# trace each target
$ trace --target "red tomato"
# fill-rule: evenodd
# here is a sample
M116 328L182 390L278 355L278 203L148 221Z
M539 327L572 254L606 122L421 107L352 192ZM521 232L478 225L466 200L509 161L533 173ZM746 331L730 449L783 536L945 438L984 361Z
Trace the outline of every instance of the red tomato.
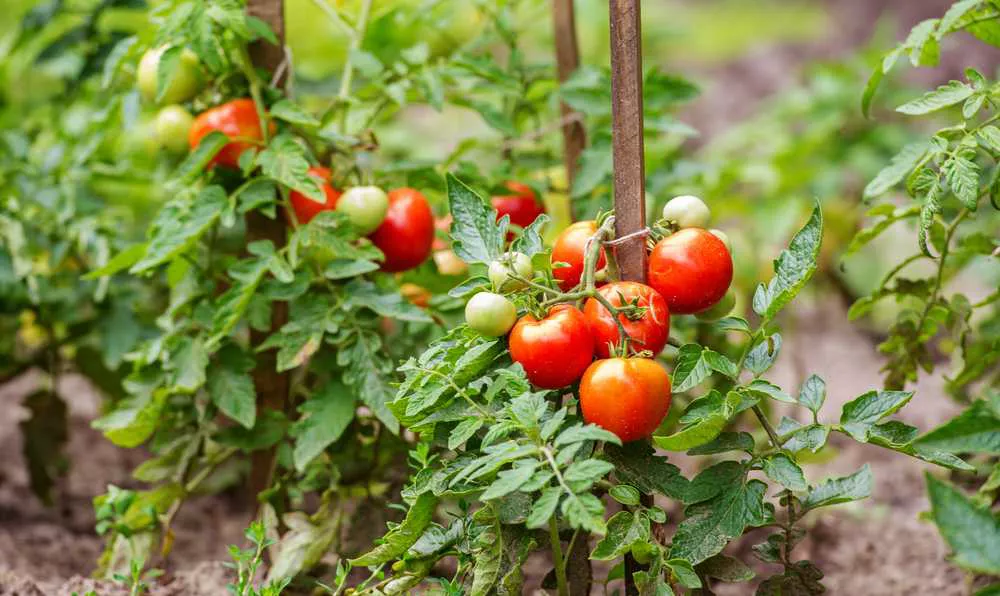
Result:
M657 291L646 285L636 282L622 281L608 284L598 290L612 305L618 307L633 303L647 311L637 320L630 319L624 314L619 315L619 319L623 324L630 338L629 344L632 351L637 352L647 350L655 355L662 351L668 339L669 331L669 312L666 301ZM584 312L587 322L595 341L596 354L602 359L610 356L609 344L613 344L616 349L619 345L619 331L612 315L597 299L590 298L585 302Z
M531 224L540 215L545 212L544 207L537 199L535 192L528 186L522 183L514 181L507 181L504 186L514 194L495 196L491 197L491 204L498 212L498 220L505 215L510 215L510 222L524 228Z
M212 131L222 132L231 139L213 159L211 163L233 168L239 168L238 161L241 154L248 149L261 146L263 139L260 123L254 102L248 98L234 100L208 110L198 115L190 130L188 139L191 149L196 148L201 140Z
M326 199L323 203L319 203L296 191L290 192L289 199L299 224L306 224L318 214L323 211L333 210L342 193L330 185L331 171L324 167L311 167L308 171L309 175L316 179L323 191Z
M594 350L593 338L589 330L583 313L572 305L564 304L553 307L541 321L529 314L520 318L511 331L509 338L509 347L512 359L522 365L530 381L541 388L556 389L569 385L578 380L592 361Z
M564 291L568 291L580 282L583 270L587 240L597 232L597 226L595 220L577 222L566 228L555 241L551 255L551 263L563 262L570 265L566 267L553 268L553 276L558 280L560 288ZM596 268L599 270L607 264L603 247Z
M613 358L597 360L587 368L580 385L580 405L583 417L586 422L595 424L615 434L624 442L633 441L647 436L656 430L669 409L671 401L671 390L669 374L655 360L640 358Z
M671 313L692 314L707 310L725 296L733 277L733 264L731 256L723 241L707 230L700 228L684 228L657 243L649 256L647 283L665 297Z
M425 197L418 191L411 188L399 188L388 193L389 206L385 219L369 237L372 241L386 256L381 269L388 272L401 272L416 267L426 260L430 255L435 233L435 224L433 214Z

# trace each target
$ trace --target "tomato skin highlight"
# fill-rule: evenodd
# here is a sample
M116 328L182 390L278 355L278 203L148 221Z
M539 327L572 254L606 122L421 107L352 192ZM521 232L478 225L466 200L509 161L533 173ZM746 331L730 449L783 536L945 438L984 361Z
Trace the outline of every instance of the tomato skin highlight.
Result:
M289 201L295 213L296 219L299 224L307 224L317 215L322 212L334 209L342 193L338 190L333 188L330 182L332 174L330 170L324 167L315 166L308 169L308 174L317 180L321 187L326 198L323 203L319 203L296 191L290 191L289 196Z
M512 359L522 365L529 380L536 386L547 389L555 389L567 386L578 380L593 360L594 341L582 312L572 305L562 304L552 308L541 321L530 314L522 316L511 331L509 339L509 347Z
M198 115L190 130L188 139L191 150L195 149L203 138L213 131L221 132L231 139L212 159L211 163L235 169L239 169L239 157L246 150L261 146L264 137L254 102L248 98L234 100L212 108Z
M642 358L610 358L596 361L588 367L580 384L580 405L583 417L586 422L595 424L615 434L624 442L634 441L648 436L655 431L669 410L671 399L670 379L667 371L654 360Z
M423 194L413 188L399 188L388 192L388 208L385 218L379 226L369 237L372 241L385 255L385 260L380 267L387 272L401 272L417 267L429 257L435 237L435 220L429 204Z
M594 220L576 222L569 226L559 235L554 244L551 256L551 263L563 262L570 265L566 267L553 268L552 272L563 291L568 291L577 285L580 281L583 271L587 240L597 232L597 226ZM598 271L607 264L604 250L602 247L596 268Z
M694 314L710 308L724 297L732 281L733 275L733 265L732 258L723 241L707 230L700 228L685 228L661 240L653 249L649 257L647 276L648 284L662 294L668 304L671 314Z
M608 284L598 290L613 306L620 307L635 301L638 306L647 310L641 319L631 320L623 313L619 318L630 337L630 350L636 352L648 350L655 356L662 351L667 342L669 334L669 310L666 300L655 289L637 282L621 281ZM609 343L618 349L620 340L618 328L611 313L596 298L589 298L584 305L584 314L595 341L595 350L598 358L608 358L611 353Z
M498 213L498 220L505 215L509 215L511 223L524 228L531 224L540 215L545 212L544 206L539 202L535 193L530 187L522 183L514 181L507 181L504 186L514 194L506 195L491 196L491 204ZM509 234L508 240L514 235Z

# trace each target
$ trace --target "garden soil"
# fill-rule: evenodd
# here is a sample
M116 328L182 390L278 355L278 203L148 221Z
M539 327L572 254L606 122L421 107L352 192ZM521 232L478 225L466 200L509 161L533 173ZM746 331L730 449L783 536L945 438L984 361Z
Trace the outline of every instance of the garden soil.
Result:
M37 386L38 376L28 374L0 388L0 562L0 595L83 595L92 590L102 596L128 594L114 582L87 579L104 544L94 533L92 498L111 485L139 487L129 473L146 455L140 450L118 450L89 426L98 412L99 396L81 379L68 374L60 383L60 393L67 399L71 417L68 453L73 465L59 492L62 499L52 508L44 507L29 491L18 424L26 414L19 402ZM823 570L828 593L835 595L893 596L903 594L965 595L971 592L964 573L946 562L947 550L933 526L918 517L928 508L923 477L932 467L908 457L835 437L831 442L840 452L835 461L807 465L806 476L813 484L827 476L851 473L866 462L871 464L876 482L870 500L829 509L805 519L810 536L794 551L798 559L811 559ZM901 27L908 27L925 18L942 14L948 1L866 0L829 0L835 35L811 45L764 48L743 60L703 75L717 82L692 108L685 120L710 134L749 114L748 105L794 83L796 66L810 59L837 56L869 39L874 21L888 8L897 15ZM831 303L798 309L786 335L784 355L772 379L793 388L811 372L827 379L829 395L821 417L834 420L843 403L880 384L879 367L871 337L847 325L844 306ZM251 516L251 503L243 496L231 493L194 499L183 507L175 522L176 540L166 574L152 585L152 595L223 595L233 573L223 565L229 544L243 544L242 531ZM926 430L957 412L936 379L919 385L915 399L899 414L903 420ZM549 564L541 557L528 560L526 591L536 591ZM749 546L763 537L751 535L730 546L728 551L751 561ZM721 596L753 593L746 583L717 587ZM692 462L676 457L671 459L690 473ZM756 568L764 577L775 569Z

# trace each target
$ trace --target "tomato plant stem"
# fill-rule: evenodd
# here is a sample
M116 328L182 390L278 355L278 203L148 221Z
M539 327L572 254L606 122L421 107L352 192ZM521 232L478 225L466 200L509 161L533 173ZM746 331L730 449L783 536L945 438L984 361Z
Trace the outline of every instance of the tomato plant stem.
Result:
M559 535L557 516L553 514L549 520L549 529L554 568L557 582L557 593L561 596L569 596L568 584L567 584L565 563L563 557L562 547Z

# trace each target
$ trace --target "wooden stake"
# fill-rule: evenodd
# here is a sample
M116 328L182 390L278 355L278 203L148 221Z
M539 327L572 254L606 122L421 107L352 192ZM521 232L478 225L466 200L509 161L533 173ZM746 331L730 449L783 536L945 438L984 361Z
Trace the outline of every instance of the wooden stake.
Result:
M610 34L612 90L614 188L614 204L616 220L616 236L621 237L645 228L645 202L643 136L642 62L641 49L640 0L610 0ZM622 279L644 282L646 269L645 237L637 237L618 246L615 253Z
M284 59L284 43L285 37L283 13L284 0L249 0L247 8L248 13L259 18L269 25L279 40L279 45L273 45L261 39L250 47L250 55L254 65L275 73ZM290 375L276 372L276 349L257 353L253 377L257 398L258 416L262 416L266 410L285 411L288 406L290 387ZM279 215L272 220L258 212L252 211L246 215L247 243L259 240L270 240L278 249L286 244L287 231L284 219ZM254 497L270 486L275 466L275 450L265 450L252 453L249 491ZM263 332L251 330L251 344L256 347L288 321L288 306L286 302L272 302L271 329ZM282 75L279 85L283 85L286 76Z
M642 73L640 0L610 0L610 37L612 88L613 141L615 233L618 238L645 228L645 210ZM646 275L646 238L639 236L617 246L615 254L621 277L625 280L644 282ZM635 573L644 568L628 553L625 557L625 593L630 596L639 594L634 578ZM652 506L652 498L643 494L642 505Z
M553 0L553 13L554 35L559 82L565 82L579 66L580 61L575 22L574 0ZM580 114L563 102L561 107L564 154L563 159L568 183L571 190L579 162L579 157L586 145L586 132L580 119Z

